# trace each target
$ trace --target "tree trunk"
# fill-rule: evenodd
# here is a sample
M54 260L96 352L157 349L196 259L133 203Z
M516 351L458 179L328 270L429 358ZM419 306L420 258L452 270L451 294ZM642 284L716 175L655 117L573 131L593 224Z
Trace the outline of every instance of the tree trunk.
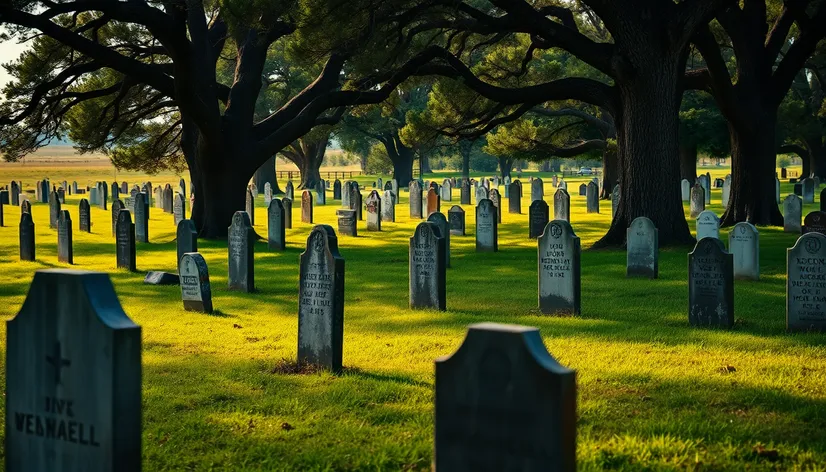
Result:
M826 145L824 145L822 136L817 135L807 136L805 140L806 147L809 152L810 172L815 176L820 177L821 181L826 177Z
M603 184L600 198L606 200L610 199L613 188L618 182L618 167L616 150L609 145L603 153Z
M617 212L607 233L593 247L620 246L625 242L627 228L636 217L643 216L650 218L657 229L660 246L694 243L685 218L680 191L680 170L678 152L678 141L680 93L677 89L684 70L684 59L672 51L658 49L661 45L644 42L634 52L640 56L632 59L639 65L615 82L619 92L618 118L616 115L620 194L620 200Z
M552 170L551 164L550 160L545 160L540 163L539 167L539 171L542 172L551 172Z
M283 194L278 185L276 171L276 156L273 156L257 170L254 176L253 181L257 188L262 193L266 182L269 182L272 189L273 195L279 194Z
M698 152L696 143L690 144L680 144L679 148L680 170L680 177L689 181L690 185L693 185L697 178L697 160Z
M406 187L413 178L413 165L415 158L415 153L413 149L404 145L399 137L397 136L382 141L389 158L393 165L393 174L400 187Z
M420 164L422 173L432 173L432 169L430 167L429 161L429 157L425 155L426 154L422 152L418 154L421 162Z
M305 159L300 168L300 177L301 181L298 189L315 189L317 183L321 180L320 171L320 166L321 162L314 159Z
M192 210L192 219L198 229L200 238L215 239L226 239L234 213L245 209L247 185L253 172L252 170L236 165L234 161L224 158L228 154L220 149L215 149L206 144L203 140L199 140L197 147L196 178L197 182L194 186L195 201ZM244 152L244 149L232 149L230 153Z
M501 157L497 159L499 162L500 174L503 179L510 176L512 167L513 159Z
M751 118L742 124L742 129L736 129L730 122L729 127L732 155L732 183L728 206L721 219L721 226L731 226L738 222L747 221L755 225L768 225L783 226L783 218L778 208L775 195L776 145L775 141L776 115L775 111L766 111L760 114L751 114Z

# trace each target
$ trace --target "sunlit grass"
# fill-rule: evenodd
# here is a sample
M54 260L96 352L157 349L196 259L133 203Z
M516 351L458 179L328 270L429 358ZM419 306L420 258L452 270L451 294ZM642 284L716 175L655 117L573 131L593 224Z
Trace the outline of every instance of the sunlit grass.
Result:
M761 228L761 280L735 282L735 329L728 331L689 328L687 318L687 247L661 250L659 280L625 279L625 252L617 250L586 251L582 257L582 315L573 319L537 315L536 242L527 238L528 190L519 215L509 215L505 199L498 253L475 254L473 210L466 205L467 237L451 236L452 267L447 274L447 312L412 311L407 308L407 243L418 221L409 220L407 192L396 209L397 223L382 223L382 234L368 232L360 221L358 238L339 237L339 248L346 262L344 374L291 375L272 373L280 360L296 358L298 259L312 225L300 223L300 207L296 203L286 252L270 252L263 241L256 243L256 294L228 292L225 242L198 241L210 270L216 315L183 312L178 287L155 287L141 283L146 270L175 271L175 233L172 216L151 208L150 244L138 244L137 274L116 270L110 212L92 208L93 234L74 232L75 268L109 272L126 313L143 327L144 470L430 470L433 443L433 359L456 350L469 323L491 321L539 326L549 351L563 364L578 370L578 455L581 470L625 469L630 470L823 470L826 463L826 337L820 334L785 334L785 250L796 238L777 228ZM35 270L57 266L56 232L48 229L48 205L33 205L37 234L37 263L18 262L17 207L5 206L7 227L0 228L0 315L7 320L19 310ZM602 201L600 215L586 214L584 199L576 191L582 179L570 179L572 224L586 249L604 233L610 222L610 202ZM335 225L336 201L315 209L316 223ZM259 196L255 231L266 236L266 210ZM3 172L3 181L22 178L32 190L35 178ZM71 196L65 205L76 222L78 197ZM714 189L711 209L720 214L720 189ZM153 183L177 183L177 176L150 177ZM453 202L442 203L443 213L460 199L456 188ZM550 179L546 178L546 198L552 205ZM49 171L53 181L63 180L61 172ZM781 194L791 193L792 186L784 182ZM722 177L726 171L714 169L712 177ZM132 176L130 184L147 179ZM804 213L818 207L807 204Z

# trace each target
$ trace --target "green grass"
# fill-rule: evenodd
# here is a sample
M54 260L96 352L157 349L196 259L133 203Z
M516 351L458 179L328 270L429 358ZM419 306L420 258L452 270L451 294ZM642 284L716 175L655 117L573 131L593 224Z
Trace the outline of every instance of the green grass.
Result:
M452 265L447 274L447 312L408 310L407 243L417 222L409 220L407 193L402 193L395 223L383 223L382 234L368 233L362 221L357 238L339 237L339 248L346 261L344 373L284 374L277 367L296 356L298 261L311 226L300 222L300 206L293 206L294 229L287 231L288 249L280 253L268 251L265 242L256 243L256 294L228 292L225 242L198 242L209 265L216 315L183 312L178 288L142 285L144 271L176 269L173 217L151 208L150 244L138 244L137 275L116 270L109 211L92 209L93 234L75 232L75 268L109 272L126 313L143 328L143 430L144 470L430 470L433 445L433 360L454 351L461 344L467 325L484 320L538 326L548 349L562 364L577 370L578 398L577 454L580 470L826 470L826 335L785 333L785 251L796 239L777 228L761 228L761 280L735 282L735 329L728 331L689 328L687 318L687 246L660 251L660 280L625 279L625 252L617 250L585 251L582 256L582 315L577 317L540 316L536 307L536 242L527 238L527 216L503 213L498 254L475 254L473 207L466 206L468 237L452 236ZM57 267L56 232L48 229L48 205L34 204L33 214L37 227L37 263L18 262L17 207L5 206L7 227L0 228L0 316L7 320L19 311L35 269ZM601 201L601 215L586 215L584 199L576 191L582 179L571 179L572 224L586 249L604 233L610 222L610 202ZM329 205L315 208L316 222L334 225L338 203L328 196ZM256 232L266 235L266 210L258 197ZM71 196L65 206L77 222L77 197ZM720 189L714 189L712 210L720 214ZM173 175L165 179L151 178L154 184L178 181ZM530 191L524 191L523 212L527 213ZM5 324L0 324L0 345L5 346ZM791 185L783 183L782 194L791 193ZM3 179L19 178L10 171ZM713 169L714 178L726 171Z

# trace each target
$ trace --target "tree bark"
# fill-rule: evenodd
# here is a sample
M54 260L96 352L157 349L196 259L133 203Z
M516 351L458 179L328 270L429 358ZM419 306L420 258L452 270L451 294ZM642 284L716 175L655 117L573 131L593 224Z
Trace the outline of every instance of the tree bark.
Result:
M608 145L603 153L603 183L600 198L606 200L610 199L613 188L618 183L618 172L617 153L615 149L611 149L611 145Z
M203 140L199 140L197 147L196 182L194 189L195 199L192 210L192 219L199 231L199 237L209 239L219 239L226 238L231 221L235 211L245 210L247 184L253 171L225 158L228 153L207 144ZM244 152L240 150L231 150L231 152Z
M413 165L415 157L415 151L403 143L396 133L394 136L385 138L381 141L384 145L389 158L393 164L393 174L400 187L406 187L413 178Z
M728 206L721 219L721 226L730 226L738 222L747 221L755 225L783 225L783 219L776 202L775 191L776 145L775 140L776 114L772 109L762 114L752 114L752 119L738 130L730 123L730 135L732 154L732 183Z
M292 143L286 148L281 150L281 154L296 165L299 168L301 181L298 187L300 189L314 189L319 180L321 179L319 170L324 158L329 137L329 133L320 138L313 139L306 136Z
M257 188L262 192L266 183L269 182L272 189L273 195L279 194L283 194L278 185L276 170L276 156L272 156L269 160L256 170L253 181Z
M817 176L821 178L821 182L826 176L826 146L823 142L823 138L819 135L812 135L805 138L805 146L809 152L810 171L813 176Z
M423 153L419 153L419 155L421 170L424 173L432 173L432 168L431 170L429 162L429 158L425 153L421 152Z
M681 179L689 180L690 185L693 185L697 178L697 160L698 152L696 143L688 144L683 144L681 143L679 148L680 170Z

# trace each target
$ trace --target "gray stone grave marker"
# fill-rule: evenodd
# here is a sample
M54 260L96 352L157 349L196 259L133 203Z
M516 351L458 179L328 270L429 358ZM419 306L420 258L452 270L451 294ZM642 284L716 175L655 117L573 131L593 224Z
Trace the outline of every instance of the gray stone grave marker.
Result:
M302 192L301 207L301 222L306 223L313 224L313 200L311 195L309 191L306 190Z
M553 314L557 313L579 315L581 308L581 267L580 263L581 253L580 239L576 235L568 222L564 220L552 220L546 227L543 233L538 239L538 289L539 309L546 314Z
M711 237L719 239L719 231L720 221L716 214L709 210L705 210L696 218L696 238L698 241L707 237Z
M560 188L554 193L554 220L562 220L570 222L570 197L566 189Z
M496 209L493 204L489 199L483 199L476 205L476 228L475 232L476 240L476 252L498 252L498 223L496 215Z
M285 215L281 200L275 198L270 201L267 209L268 219L268 247L273 250L282 251L286 250L286 238Z
M285 197L281 199L282 206L284 209L284 213L285 229L292 229L292 200Z
M180 262L184 254L189 253L197 253L198 249L198 235L197 230L193 221L188 219L183 219L178 224L176 230L176 244L177 260L179 269L180 271Z
M116 228L116 266L119 268L124 268L132 272L136 272L135 226L132 222L130 210L123 209L118 212L118 218Z
M134 212L135 220L134 222L136 242L145 243L149 243L149 236L148 215L146 201L147 194L140 192L135 195L134 203Z
M58 237L57 244L58 261L69 264L73 264L73 251L72 224L71 217L68 210L62 210L59 215L58 219L57 228Z
M800 236L792 248L787 249L786 306L786 313L787 331L826 331L826 304L824 300L826 296L826 287L823 282L826 277L826 236L816 232L811 232Z
M439 230L439 234L444 238L445 254L445 265L448 269L451 267L450 258L450 235L451 233L448 221L444 214L439 212L429 214L427 221L435 224Z
M784 232L799 233L801 232L802 207L802 201L800 197L796 195L788 195L783 202L784 228Z
M411 309L422 308L429 308L446 311L446 255L445 240L441 236L437 225L426 221L419 224L410 240L409 247L409 305Z
M422 210L422 189L420 183L417 181L412 181L409 186L409 214L410 218L416 218L420 219L423 217Z
M111 209L111 216L112 236L116 236L116 229L119 210L120 211L125 208L124 203L120 200L116 200L118 201L113 202Z
M627 269L626 273L627 277L637 277L658 278L658 230L652 221L646 217L641 216L634 219L627 230L626 242L627 250Z
M202 256L197 252L187 252L181 256L179 264L179 276L183 306L186 311L191 311L205 313L212 313L213 309L211 293L211 288L207 264ZM179 227L186 222L191 220L182 220Z
M593 182L589 182L587 186L586 195L586 209L587 213L600 213L599 194L599 190L598 185Z
M452 235L465 236L465 212L459 205L453 205L448 212L448 218L450 229L450 234Z
M381 225L382 201L377 191L376 190L372 190L366 199L365 204L367 212L367 220L366 225L368 231L381 231Z
M529 239L537 239L544 231L549 221L549 205L543 200L537 200L532 202L529 208Z
M254 233L249 220L249 216L246 212L236 211L228 231L228 289L254 293Z
M693 186L691 190L690 201L690 218L697 218L705 209L705 198L704 189L699 182Z
M30 213L23 211L21 214L21 219L19 225L19 250L20 260L25 261L35 261L36 252L35 239L35 226ZM29 202L24 200L24 204ZM25 209L25 205L21 206Z
M536 178L531 181L531 202L544 199L544 184L541 178Z
M738 222L728 234L729 250L733 257L733 274L735 279L746 279L759 280L760 276L759 249L759 232L751 223L745 222Z
M734 325L733 271L733 256L726 252L722 242L716 238L709 237L700 240L689 255L689 323L693 326L729 328Z

